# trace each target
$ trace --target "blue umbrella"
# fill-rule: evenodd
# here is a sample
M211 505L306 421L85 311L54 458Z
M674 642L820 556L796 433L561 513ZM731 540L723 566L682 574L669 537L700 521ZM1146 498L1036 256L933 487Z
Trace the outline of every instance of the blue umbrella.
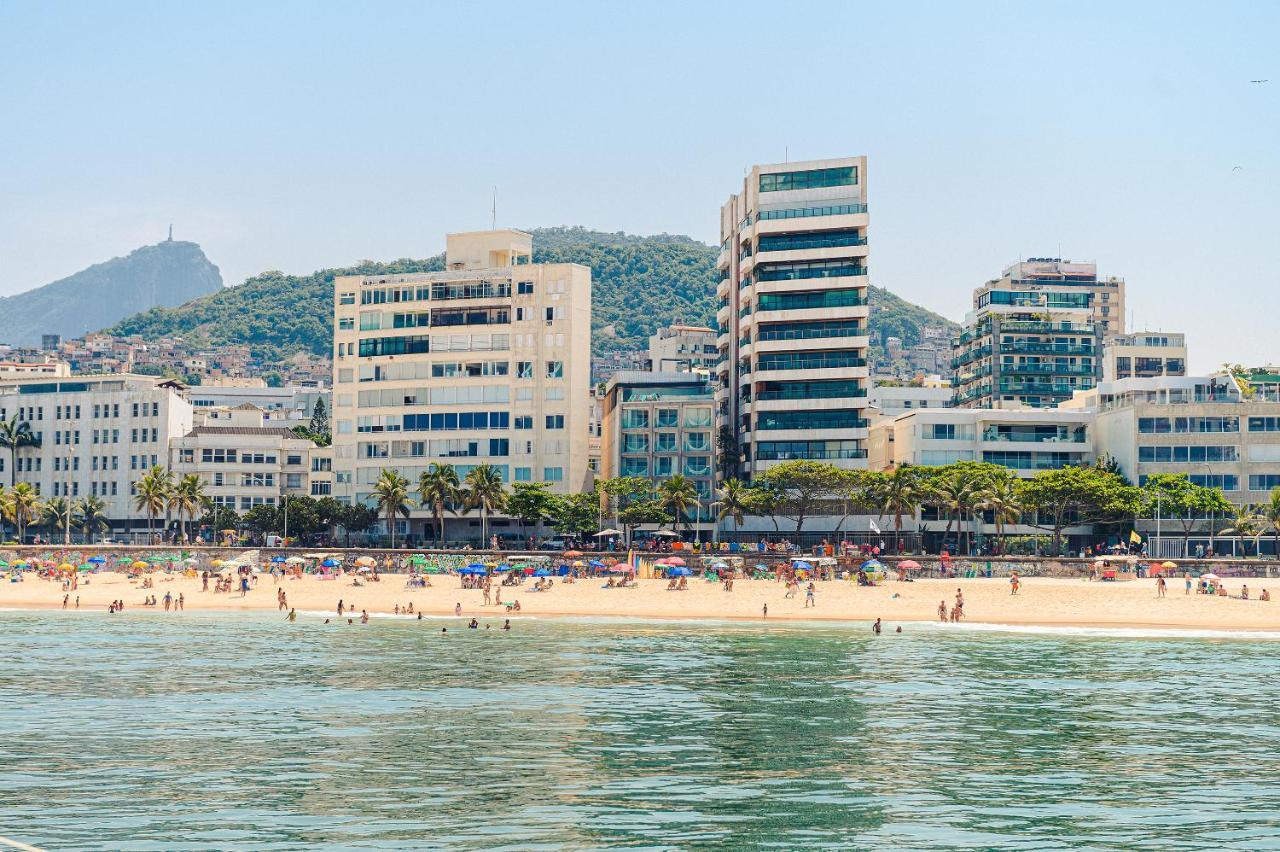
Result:
M272 557L270 561L273 563L283 563L287 560L282 556L277 555L277 556Z
M480 569L483 571L487 572L487 569L485 565L481 563L472 563L465 567L469 569Z
M560 565L557 570L558 576L564 576L568 575L570 571L570 567L567 565Z
M539 568L534 572L533 576L538 577L547 577L552 575L548 569L544 568Z
M884 567L882 563L875 559L870 559L861 564L860 569L865 571Z
M459 573L465 575L484 575L488 573L484 565L473 564L459 570Z
M107 561L103 557L99 556L94 556L86 560L90 563L103 564Z
M499 573L506 572L511 570L511 565L505 563L501 563L494 569L495 573Z
M793 564L793 568L797 570L811 570L813 566L809 563L804 561L798 561Z
M326 559L320 564L324 567L340 567L340 562L336 560L332 559Z
M597 568L601 568L606 567L602 561L596 560L590 560L588 564L590 567Z
M669 567L667 571L668 576L673 576L682 577L691 576L692 572L689 568L680 566Z

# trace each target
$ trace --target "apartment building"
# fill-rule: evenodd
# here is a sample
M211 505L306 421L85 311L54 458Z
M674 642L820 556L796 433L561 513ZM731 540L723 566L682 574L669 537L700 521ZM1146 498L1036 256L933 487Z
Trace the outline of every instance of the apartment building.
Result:
M1041 471L1092 463L1096 457L1091 432L1092 413L1084 410L995 410L971 409L934 409L910 411L874 424L871 430L871 468L884 471L903 464L937 466L966 461L986 462L1008 468L1024 478Z
M444 272L391 275L338 277L334 291L335 354L333 380L334 495L341 501L372 503L371 491L383 467L397 470L414 484L432 462L454 465L461 477L482 462L495 466L507 482L549 482L558 493L577 492L588 484L591 271L577 264L532 264L532 236L512 229L448 235ZM429 522L429 511L418 508L400 531L418 536ZM458 536L473 535L470 521L461 521ZM494 526L501 535L505 521Z
M1024 259L1006 268L1000 278L988 282L975 292L975 303L981 291L1003 291L1034 292L1042 287L1061 291L1089 293L1090 320L1098 329L1104 339L1125 333L1125 280L1114 276L1099 278L1095 262L1076 262L1050 257Z
M710 328L677 324L661 328L649 337L648 352L648 369L653 372L702 372L709 375L715 373L719 356L716 331Z
M939 376L929 376L916 383L875 384L868 390L867 405L868 415L876 417L892 417L914 410L946 408L950 406L952 395L950 383Z
M1221 489L1228 500L1239 505L1266 503L1273 489L1280 486L1280 401L1244 398L1237 384L1225 375L1202 377L1164 377L1124 379L1103 383L1090 392L1078 394L1065 408L1091 410L1095 419L1095 440L1098 453L1113 456L1128 479L1140 485L1156 473L1186 474L1196 484Z
M264 411L247 402L230 411L230 416L213 425L198 425L185 435L170 442L170 466L176 478L189 474L198 474L205 486L205 493L214 505L228 508L242 514L259 505L277 505L285 495L298 496L311 494L310 474L311 454L317 448L311 440L300 438L286 425L272 425Z
M1103 341L1103 379L1110 381L1128 378L1150 378L1160 376L1185 376L1187 365L1187 348L1184 334L1161 332L1136 332L1114 336Z
M1039 282L1024 289L1009 289L1010 271L1003 278L974 291L974 309L967 314L963 330L953 342L953 404L959 408L1051 408L1079 391L1091 389L1101 377L1102 330L1094 321L1094 290L1084 286Z
M179 384L153 377L125 375L17 379L0 382L0 419L16 418L28 423L40 445L19 448L14 469L10 453L0 453L0 482L29 482L45 497L81 498L91 496L102 498L114 533L145 529L146 520L132 505L132 486L150 467L167 465L170 441L187 433L192 427L193 412L190 403L181 396Z
M847 158L752 166L740 190L721 207L717 294L721 305L717 315L720 380L716 395L718 425L734 436L740 455L739 475L748 478L785 459L815 459L848 468L865 466L868 324L868 255L867 158Z
M646 477L658 483L675 475L681 475L692 481L702 502L693 527L701 531L711 530L714 519L712 508L715 459L713 386L705 377L689 372L621 372L612 377L607 385L604 400L601 444L603 477L630 476Z
M226 419L236 408L247 404L262 411L270 420L301 424L308 423L314 413L317 402L323 402L326 411L331 411L332 401L330 391L323 387L287 385L282 387L270 387L261 378L245 378L225 383L221 380L186 388L184 394L191 402L202 422Z

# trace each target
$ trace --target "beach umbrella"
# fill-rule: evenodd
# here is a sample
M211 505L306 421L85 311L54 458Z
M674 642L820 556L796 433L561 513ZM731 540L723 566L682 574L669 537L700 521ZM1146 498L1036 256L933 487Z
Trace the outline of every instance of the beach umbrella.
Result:
M320 564L324 567L339 567L341 563L337 560L330 558L331 559L326 559ZM218 564L218 560L215 560L214 565Z
M1177 564L1171 561L1164 561L1160 567L1167 569L1177 569Z
M220 567L225 564L224 560L218 559L214 559L211 561L211 565L216 568L216 567Z
M1208 573L1200 575L1199 574L1199 578L1205 580L1216 580L1221 579L1219 576L1213 573Z
M89 563L85 563L78 566L78 571L90 571L94 570L95 566Z
M578 568L585 567L584 561L579 560L575 560L573 563L573 567L580 567Z
M557 572L558 576L564 576L568 575L571 569L568 565L563 565L563 564L558 567Z
M539 568L534 572L533 576L538 577L547 577L552 575L552 572L545 568Z
M592 559L588 563L589 566L595 568L601 568L606 567L604 562L597 560Z
M480 569L481 571L485 571L487 567L485 564L476 562L477 563L471 563L465 567L471 569Z
M671 566L667 572L668 576L679 577L684 577L691 576L692 572L689 568L681 566Z
M565 557L570 558L580 557L580 556L584 555L582 551L578 550L566 550L563 554Z
M305 559L301 557L295 556L291 556L284 561L289 564L305 564Z
M711 565L712 568L718 570L723 570L729 567L727 563L721 561L717 561Z
M0 560L0 568L10 567L10 563L7 562L1 559Z
M913 560L905 560L898 563L897 567L904 570L919 570L923 567L919 563Z
M409 558L408 563L416 565L424 564L428 561L425 556L421 554L415 554Z
M654 537L668 537L679 538L680 534L671 530L661 529L650 534Z
M371 566L377 563L374 558L367 556L360 556L355 561L356 566Z
M106 562L106 561L103 557L94 555L87 560L88 563L98 564L102 564Z
M861 564L860 569L864 571L874 571L883 568L883 564L875 559L870 559Z
M610 529L601 530L592 537L601 537L623 535L622 531L610 528Z
M149 563L139 560L140 561L136 561L132 564L132 568L143 569L150 567Z
M277 564L281 564L286 562L285 558L279 555L273 556L270 560L271 563Z
M804 571L812 570L812 565L805 561L801 560L793 563L793 568L797 570L806 570ZM866 568L865 564L863 567Z
M685 566L685 561L680 557L677 556L667 557L666 563L667 565L676 566Z
M75 570L75 566L68 563L64 563L58 566L58 570L68 572Z
M130 564L133 560L129 557L123 556L116 559L117 564Z

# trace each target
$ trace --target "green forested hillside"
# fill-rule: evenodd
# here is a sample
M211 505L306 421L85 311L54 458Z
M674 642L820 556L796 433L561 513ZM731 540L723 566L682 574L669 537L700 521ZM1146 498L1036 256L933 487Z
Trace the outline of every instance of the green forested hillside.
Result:
M575 228L533 229L535 262L575 262L593 269L593 352L643 349L655 328L676 321L713 325L716 308L714 289L715 248L681 235L637 236ZM420 260L404 259L386 263L368 261L343 269L324 269L303 277L268 271L245 282L173 308L157 308L129 317L107 330L113 334L150 337L181 336L206 340L211 344L248 343L256 356L273 361L303 350L325 355L330 349L332 322L332 283L335 276L347 274L387 274L440 270L444 259L438 256ZM881 350L883 333L902 337L908 345L919 340L919 327L926 324L954 324L875 286L871 289L874 358Z

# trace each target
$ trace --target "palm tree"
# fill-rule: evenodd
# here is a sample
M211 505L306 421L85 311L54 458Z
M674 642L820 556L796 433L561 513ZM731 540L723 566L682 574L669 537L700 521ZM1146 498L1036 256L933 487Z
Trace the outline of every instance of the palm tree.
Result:
M1261 517L1272 528L1273 536L1273 556L1280 559L1280 486L1271 491L1269 501L1261 507Z
M63 531L64 545L69 545L70 530L74 505L67 498L59 496L51 499L44 504L42 511L42 522L50 529L51 535L60 529Z
M19 421L16 415L9 421L0 420L0 448L7 448L10 453L10 485L16 485L17 457L19 449L25 446L38 447L42 443L32 430L29 423L25 421Z
M408 518L412 502L409 496L409 482L397 471L383 467L372 492L379 508L385 516L390 536L391 547L395 548L395 516L400 515Z
M1004 477L993 481L978 494L978 507L993 513L1001 553L1003 549L1003 537L1006 524L1016 524L1021 518L1023 510L1016 482L1012 477Z
M1258 548L1258 538L1263 528L1258 524L1259 514L1252 505L1232 506L1234 515L1230 520L1230 526L1220 531L1222 535L1233 535L1237 537L1246 537L1253 536L1255 540L1255 552ZM1244 553L1247 558L1247 545Z
M672 515L678 524L682 524L688 531L690 524L687 515L689 509L698 507L699 503L696 487L692 481L679 473L662 482L658 488L658 498L660 506Z
M900 540L902 525L904 515L914 515L924 495L916 468L910 465L903 464L884 474L875 485L877 493L873 494L874 501L881 510L894 516L895 536L895 552L901 552Z
M208 502L204 489L204 482L197 474L187 474L179 480L169 496L169 508L175 511L179 524L187 541L191 540L189 525L194 519L197 512L202 512ZM187 519L187 524L184 528L183 521L184 514Z
M486 463L477 465L468 472L465 478L464 504L469 508L480 508L482 524L482 548L488 544L488 517L491 512L501 509L505 503L506 493L500 470L492 465Z
M983 487L983 481L978 477L966 471L956 469L933 484L933 496L938 505L948 513L947 531L949 532L952 518L956 521L958 537L963 541L963 552L969 552L970 531L963 528L963 521L970 516L976 506Z
M26 527L40 516L41 508L41 502L38 493L32 485L25 483L19 483L9 490L5 504L5 511L7 515L17 528L18 540L21 544L24 538Z
M84 498L77 504L74 522L86 535L88 543L92 545L95 532L105 531L110 527L105 510L105 503L99 496L93 495Z
M8 518L8 512L6 507L9 499L9 495L4 484L0 482L0 541L4 541L4 527L5 523Z
M717 515L718 523L731 516L735 521L735 533L744 521L745 516L754 512L758 503L756 492L736 477L725 481L717 491L717 501L719 508Z
M437 529L437 547L443 547L444 535L444 513L447 507L454 505L460 500L461 491L459 478L455 468L448 464L442 465L433 462L428 469L420 475L418 487L421 505L430 506Z
M146 512L148 519L148 541L152 541L154 519L167 509L172 491L172 475L160 465L156 465L144 474L134 487L134 504L137 509Z

